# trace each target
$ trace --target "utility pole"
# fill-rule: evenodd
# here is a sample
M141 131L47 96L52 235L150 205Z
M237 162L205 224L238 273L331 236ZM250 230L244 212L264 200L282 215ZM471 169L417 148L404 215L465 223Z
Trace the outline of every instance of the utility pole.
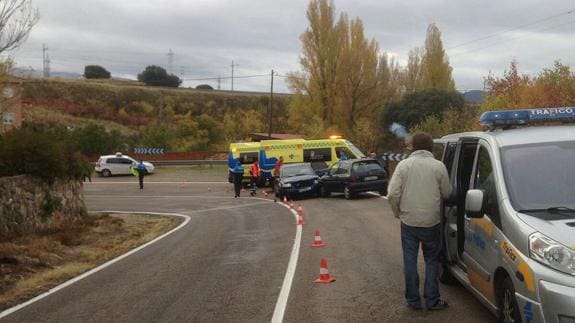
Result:
M50 77L50 59L48 53L47 55L48 48L44 43L42 48L43 52L43 75L45 78Z
M268 136L271 140L272 128L272 122L273 102L273 88L274 72L272 68L271 75L271 80L270 95L269 114L269 127Z
M219 73L217 81L217 89L220 90L221 88L221 76Z
M234 64L234 62L232 59L231 70L231 91L234 91L234 67L237 67L238 65L239 64Z
M159 114L160 124L164 124L164 103L163 94L160 94L159 107Z
M168 72L169 74L173 74L173 60L174 54L171 48L170 47L168 54L167 53L168 59Z

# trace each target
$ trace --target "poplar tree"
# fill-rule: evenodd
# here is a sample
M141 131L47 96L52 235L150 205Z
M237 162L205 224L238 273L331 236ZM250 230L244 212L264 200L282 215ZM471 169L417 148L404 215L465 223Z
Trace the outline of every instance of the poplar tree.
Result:
M425 43L424 54L421 63L421 87L424 89L431 89L454 90L455 88L454 82L452 76L452 68L449 64L449 60L443 46L441 38L441 33L438 27L434 24L430 24L428 27Z

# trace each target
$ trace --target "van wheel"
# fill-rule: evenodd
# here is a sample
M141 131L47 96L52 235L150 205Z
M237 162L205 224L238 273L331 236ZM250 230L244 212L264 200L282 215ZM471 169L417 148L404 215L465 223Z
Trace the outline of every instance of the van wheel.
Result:
M322 185L319 189L319 193L321 197L326 197L324 198L330 197L331 193L332 192L330 192L325 188L326 187Z
M101 173L103 177L110 177L112 175L110 171L111 170L105 169L101 171Z
M521 323L522 320L518 304L515 295L515 290L511 280L508 276L503 282L501 291L498 297L500 308L500 318L501 322L510 323Z
M344 189L344 195L345 199L349 199L348 200L353 198L353 194L347 185Z

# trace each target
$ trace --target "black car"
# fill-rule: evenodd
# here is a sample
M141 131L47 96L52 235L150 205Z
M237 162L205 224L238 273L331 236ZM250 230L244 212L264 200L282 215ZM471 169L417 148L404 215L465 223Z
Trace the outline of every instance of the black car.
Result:
M357 194L362 192L373 191L378 192L383 196L387 195L387 183L388 185L387 175L384 169L377 160L371 159L358 159L354 160L346 160L337 162L331 167L326 175L320 178L320 195L324 197L330 196L332 192L337 192L344 193L346 199L352 198Z
M285 164L281 167L279 176L276 179L277 185L274 185L274 189L276 196L282 199L285 196L289 198L292 198L298 195L318 195L319 191L319 177L316 172L309 163L295 163L293 164Z

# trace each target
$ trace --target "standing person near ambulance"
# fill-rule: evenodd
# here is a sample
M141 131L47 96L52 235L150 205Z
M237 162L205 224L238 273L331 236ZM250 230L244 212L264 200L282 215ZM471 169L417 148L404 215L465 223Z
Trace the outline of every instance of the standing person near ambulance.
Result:
M244 168L241 163L239 158L238 158L236 159L235 160L235 165L232 172L233 172L233 179L235 195L234 198L240 197L240 193L241 191L244 172Z
M259 182L260 177L260 173L259 162L257 158L256 157L251 165L250 170L250 172L249 170L251 177L251 185L252 189L255 189L257 186Z
M401 222L401 237L404 262L405 288L405 296L408 306L413 309L423 309L419 291L419 278L417 268L417 262L420 244L421 244L425 263L425 279L424 288L425 308L433 310L447 309L448 304L440 297L438 279L441 242L440 229L440 210L442 199L448 198L452 190L447 170L443 163L435 159L432 153L433 145L432 137L425 133L415 133L411 139L413 151L409 157L398 164L394 172L388 187L388 200L394 214Z

